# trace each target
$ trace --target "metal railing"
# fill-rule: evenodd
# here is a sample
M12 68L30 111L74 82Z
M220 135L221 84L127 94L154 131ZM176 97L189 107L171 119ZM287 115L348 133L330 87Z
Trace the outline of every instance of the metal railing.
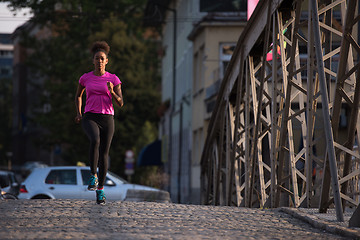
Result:
M251 207L277 207L281 206L304 207L319 207L319 212L325 212L331 206L335 206L338 221L343 221L343 210L347 207L355 207L359 205L359 150L353 147L359 139L360 124L358 120L359 110L360 78L358 57L360 53L357 34L358 21L356 0L335 0L303 0L262 0L258 5L238 41L235 51L222 81L215 108L211 117L201 162L202 204L231 205ZM346 128L339 128L341 111L346 109L347 123ZM306 53L299 54L299 46L307 49Z

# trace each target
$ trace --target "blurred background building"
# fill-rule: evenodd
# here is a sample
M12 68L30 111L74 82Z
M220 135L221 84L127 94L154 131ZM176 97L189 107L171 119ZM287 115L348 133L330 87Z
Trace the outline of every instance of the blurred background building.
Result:
M162 140L162 157L166 170L170 176L170 185L169 189L173 202L200 204L200 161L209 121L221 80L241 32L247 22L247 0L229 1L179 0L175 1L157 0L149 0L146 9L146 24L159 27L162 35L162 101L164 106L159 129Z
M23 37L23 33L25 32L31 36L38 38L46 38L52 35L48 29L41 29L36 25L30 22L26 22L15 30L12 35L14 47L13 74L13 126L12 132L13 134L13 164L19 166L30 161L36 161L45 162L51 165L54 165L54 151L43 148L39 143L39 140L43 129L34 122L29 120L35 115L40 112L49 112L52 106L44 104L42 107L39 107L39 101L42 95L44 94L38 86L43 85L43 77L31 72L28 65L30 60L28 57L31 51L22 45Z
M14 49L11 38L11 34L5 33L0 33L0 79L11 79L13 71L12 67L13 61L13 53Z

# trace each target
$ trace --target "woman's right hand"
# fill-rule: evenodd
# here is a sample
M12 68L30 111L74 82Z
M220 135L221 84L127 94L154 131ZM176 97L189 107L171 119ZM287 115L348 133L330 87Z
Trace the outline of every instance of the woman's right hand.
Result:
M75 118L75 122L78 123L80 123L82 119L82 116L78 114Z

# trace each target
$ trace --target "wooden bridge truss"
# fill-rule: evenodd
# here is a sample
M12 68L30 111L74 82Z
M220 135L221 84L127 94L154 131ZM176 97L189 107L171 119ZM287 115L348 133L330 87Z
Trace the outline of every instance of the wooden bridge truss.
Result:
M360 158L359 151L355 146L359 141L360 124L358 120L359 110L360 85L359 62L360 52L357 29L360 17L357 13L357 0L261 0L239 39L233 56L221 85L215 109L211 117L206 141L201 161L202 171L202 200L204 204L245 206L250 207L277 207L281 206L304 207L319 207L320 212L325 212L330 206L335 206L338 220L343 221L343 208L348 207L355 207L359 205L359 164ZM314 182L314 169L318 170L317 177L321 179L319 187ZM347 117L346 127L340 128L340 117ZM316 152L315 149L325 149Z

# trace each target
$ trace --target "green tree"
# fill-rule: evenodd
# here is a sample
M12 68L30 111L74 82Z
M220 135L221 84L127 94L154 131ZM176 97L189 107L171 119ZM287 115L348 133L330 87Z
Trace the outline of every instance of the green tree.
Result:
M147 120L156 130L158 119L156 113L157 107L160 103L160 78L158 74L158 60L156 54L156 43L143 39L142 14L146 0L104 0L100 1L94 0L63 0L59 1L53 0L46 1L36 0L18 0L6 1L0 0L2 2L8 2L10 7L14 10L25 7L31 8L34 15L32 20L33 24L51 29L51 37L40 39L34 37L24 32L22 45L34 50L27 63L31 71L44 81L40 84L31 83L36 91L37 101L33 109L34 114L31 120L35 125L44 130L37 143L41 148L51 149L58 144L62 146L62 156L70 165L80 161L87 163L88 141L80 126L74 123L75 112L74 97L79 77L84 73L93 70L89 48L92 42L96 40L106 40L111 47L109 63L107 70L118 75L123 82L122 86L125 104L122 109L115 109L116 129L110 154L111 158L111 170L123 175L124 157L126 149L135 149L138 141L144 138L142 128ZM43 106L51 106L47 112L36 110L43 109Z

